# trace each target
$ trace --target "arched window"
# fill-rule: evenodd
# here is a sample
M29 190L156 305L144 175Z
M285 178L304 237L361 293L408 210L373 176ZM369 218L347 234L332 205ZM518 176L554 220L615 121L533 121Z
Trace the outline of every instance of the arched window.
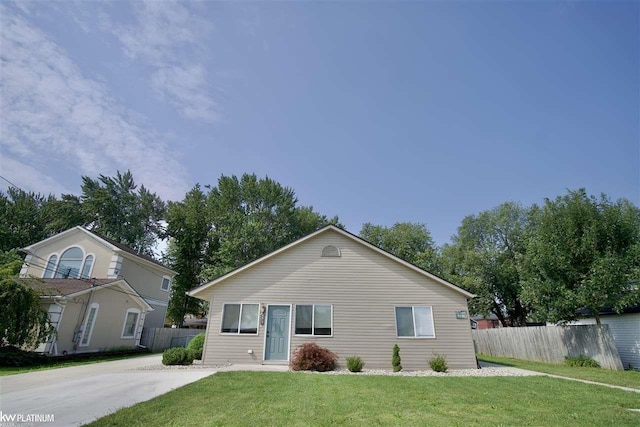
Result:
M56 264L58 258L56 254L52 254L49 258L45 269L43 273L43 278L51 278L54 276Z
M90 278L90 276L92 268L94 258L93 255L89 255L84 259L84 264L82 270L81 278Z
M78 278L83 260L83 251L78 247L72 247L62 253L55 277L58 278Z

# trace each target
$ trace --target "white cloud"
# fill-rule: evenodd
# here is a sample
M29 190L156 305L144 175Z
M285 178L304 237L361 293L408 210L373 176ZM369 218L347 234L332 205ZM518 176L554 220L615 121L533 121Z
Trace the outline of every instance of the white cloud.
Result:
M105 14L101 18L102 28L113 34L120 42L125 55L130 58L152 67L151 86L160 99L166 101L176 108L184 117L210 122L215 121L218 117L216 104L211 96L212 88L208 82L206 72L198 58L199 43L210 30L210 25L192 13L185 5L175 1L145 1L134 4L137 21L135 25L126 25L114 24Z
M58 176L61 169L71 170L80 175L114 174L116 169L122 170L131 169L136 179L166 199L181 199L188 186L185 171L161 135L149 128L110 96L104 86L84 76L66 53L44 33L6 7L0 5L1 42L0 95L0 135L2 146L2 168L11 172L10 179L17 185L24 185L41 192L60 191L53 183L53 176ZM35 188L39 181L43 187Z

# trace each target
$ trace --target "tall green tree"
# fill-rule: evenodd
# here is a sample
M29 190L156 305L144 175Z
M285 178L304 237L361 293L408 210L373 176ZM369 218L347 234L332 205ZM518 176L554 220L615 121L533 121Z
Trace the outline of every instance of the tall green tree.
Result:
M6 251L16 248L20 248L44 239L74 226L85 224L78 198L70 195L62 195L60 200L53 195L43 195L39 193L29 192L13 187L9 187L6 194L0 191L0 251Z
M539 319L554 322L575 320L579 309L585 308L595 315L596 321L600 324L599 311L606 306L619 312L626 307L640 303L640 288L637 283L640 276L640 209L624 198L613 202L603 194L599 198L587 195L585 188L558 197L554 200L546 199L543 205L532 207L532 219L535 224L535 233L529 243L526 260L523 296L533 307L535 316Z
M425 224L406 222L399 222L390 227L381 226L368 223L363 224L360 235L363 239L415 265L433 273L439 274L441 270L438 259L438 250L434 242L430 233Z
M143 185L138 188L129 170L123 174L118 171L115 177L101 175L95 180L86 176L82 176L82 209L88 225L91 230L124 244L144 254L153 255L153 249L159 237L164 236L164 229L162 223L166 210L165 204L156 194L151 192Z
M169 252L169 262L173 270L177 272L172 285L172 295L166 315L181 328L186 314L192 314L196 315L202 313L202 305L200 300L187 296L186 292L202 283L201 275L208 242L208 234L210 230L210 223L206 214L207 210L207 197L198 184L186 194L184 200L180 202L169 202L167 216L167 233L170 237Z
M486 315L494 314L504 326L524 326L528 317L528 308L521 298L521 284L520 267L526 251L529 229L528 211L517 203L507 202L493 209L465 217L451 243L443 248L442 259L446 277L459 284L478 296L469 302L470 308L474 313Z
M25 285L17 277L23 259L15 250L0 253L0 308L0 346L11 345L19 347L33 348L45 341L54 330L50 323L47 311L43 309L40 303L40 294Z
M210 189L207 201L211 231L209 237L210 250L208 254L207 264L203 274L208 279L218 276L267 254L329 223L340 225L337 217L329 218L313 211L312 207L296 206L298 202L293 189L286 187L267 177L260 179L254 174L245 174L240 178L233 176L221 176L216 187Z

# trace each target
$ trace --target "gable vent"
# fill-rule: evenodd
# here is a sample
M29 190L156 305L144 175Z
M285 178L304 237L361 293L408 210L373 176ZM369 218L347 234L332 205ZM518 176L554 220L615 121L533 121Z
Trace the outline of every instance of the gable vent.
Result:
M328 245L323 248L322 253L322 257L340 257L341 255L340 250L336 247L332 245Z

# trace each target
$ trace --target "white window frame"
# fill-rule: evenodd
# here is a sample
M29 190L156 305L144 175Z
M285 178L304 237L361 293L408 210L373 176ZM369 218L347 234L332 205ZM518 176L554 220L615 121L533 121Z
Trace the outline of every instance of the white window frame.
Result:
M249 302L243 303L235 302L237 303L223 303L223 307L221 315L220 325L219 332L221 335L240 336L255 336L259 335L260 331L260 318L261 314L260 310L261 304ZM241 324L244 305L258 305L258 312L256 333L240 333L241 327L240 329ZM227 305L240 305L240 308L238 320L238 332L222 332L225 311Z
M330 338L334 336L333 332L334 330L334 321L333 317L334 312L333 308L333 304L321 304L294 304L294 308L295 312L293 313L292 318L294 321L293 330L294 336L309 337L326 338ZM331 334L327 335L318 335L314 334L315 326L315 306L329 306L331 310L330 316L331 322ZM312 311L311 334L297 334L296 331L297 306L312 306Z
M168 276L164 275L163 277L162 275L161 285L160 289L163 291L168 292L170 292L171 288L171 283L172 281L170 276ZM168 285L166 289L163 288L164 280L167 279L168 281Z
M394 319L396 334L396 338L401 339L436 339L436 334L435 325L433 313L433 306L423 305L398 305L394 307ZM397 312L397 308L412 308L412 316L414 335L413 337L409 336L398 336ZM433 331L433 336L417 336L416 320L415 313L415 308L430 308L430 319Z
M48 270L49 264L51 260L51 258L55 256L57 260L53 264L51 272L51 277L49 278L54 278L57 270L58 263L60 259L60 254L56 253L52 253L48 258L42 273L42 278L45 278L45 275Z
M78 346L81 347L89 347L92 334L97 319L99 308L99 303L91 303L86 315L82 329ZM88 323L91 311L94 307L96 311L90 325ZM87 331L87 342L83 343L84 336Z
M90 278L92 277L92 273L95 266L96 261L96 257L94 253L89 253L84 256L80 271L79 272L79 278ZM83 277L82 274L84 270L87 260L87 259L90 255L93 259L92 262L91 267L89 270L87 277Z
M141 316L141 310L139 309L133 308L129 308L126 312L125 314L123 326L122 328L121 339L135 339L138 326ZM137 315L133 331L133 335L124 335L126 330L128 315L131 313L136 313Z

